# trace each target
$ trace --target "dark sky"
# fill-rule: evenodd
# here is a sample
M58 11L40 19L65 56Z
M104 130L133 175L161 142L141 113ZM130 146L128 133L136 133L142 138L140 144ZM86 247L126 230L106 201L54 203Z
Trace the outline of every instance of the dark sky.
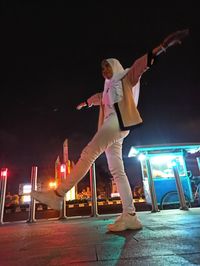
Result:
M138 107L145 122L130 133L124 144L124 156L127 156L130 146L152 144L194 142L200 142L200 79L199 62L200 56L199 15L198 8L181 5L160 8L158 7L144 8L125 6L116 6L111 8L97 4L71 8L59 5L49 6L31 3L8 5L2 2L1 11L1 66L0 143L0 167L8 167L10 171L10 176L20 182L30 178L31 166L37 165L41 174L45 176L51 175L54 168L54 162L58 155L62 156L62 144L67 137L69 141L69 157L76 161L81 151L96 131L97 125L98 109L93 108L79 111L75 109L76 105L93 94L102 90L103 86L100 63L103 58L113 57L118 58L124 67L130 67L134 60L156 46L169 34L177 30L190 28L190 36L179 46L169 49L165 55L161 55L155 65L143 75L141 82L141 93Z

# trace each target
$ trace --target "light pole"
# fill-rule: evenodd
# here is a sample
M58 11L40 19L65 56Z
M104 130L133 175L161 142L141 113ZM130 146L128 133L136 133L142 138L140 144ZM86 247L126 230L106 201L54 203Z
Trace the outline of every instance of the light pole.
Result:
M4 224L3 223L4 208L5 204L6 188L7 182L7 175L8 169L6 168L2 168L1 171L0 188L0 193L1 191L0 198L0 224Z

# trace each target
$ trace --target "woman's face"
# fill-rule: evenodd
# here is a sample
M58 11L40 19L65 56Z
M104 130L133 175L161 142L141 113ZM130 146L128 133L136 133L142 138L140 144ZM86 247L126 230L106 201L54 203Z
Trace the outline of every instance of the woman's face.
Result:
M112 68L109 63L105 60L103 60L101 64L102 72L103 77L106 79L111 79L113 75L113 71Z

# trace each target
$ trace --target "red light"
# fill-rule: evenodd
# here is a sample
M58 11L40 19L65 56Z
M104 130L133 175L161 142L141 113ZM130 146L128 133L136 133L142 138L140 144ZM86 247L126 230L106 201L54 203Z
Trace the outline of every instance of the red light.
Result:
M2 170L1 168L1 175L2 177L6 177L7 175L8 169L7 168L3 168Z

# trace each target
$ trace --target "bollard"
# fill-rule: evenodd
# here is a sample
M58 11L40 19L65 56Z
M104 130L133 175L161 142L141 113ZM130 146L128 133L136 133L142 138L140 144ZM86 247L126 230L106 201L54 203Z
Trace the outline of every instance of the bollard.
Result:
M58 219L60 220L65 219L67 219L66 212L66 192L63 199L62 207L60 211L60 215ZM61 167L61 173L62 173L61 177L62 181L66 181L66 169L67 171L66 167L66 163L64 164L62 164Z
M148 176L149 187L150 193L152 204L152 212L158 212L160 211L158 207L156 196L154 182L152 176L151 168L149 159L146 159L146 164L147 168Z
M60 213L59 220L66 219L67 219L66 212L66 193L63 199L62 207L60 211Z
M5 201L6 192L7 178L7 170L9 169L5 168L2 168L1 171L0 188L0 193L1 191L0 198L0 223L2 226L3 222L4 211Z
M200 172L200 157L198 157L196 158L199 170Z
M63 164L61 166L61 171L62 175L61 177L62 181L66 180L67 176L68 173L69 175L68 168L68 139L65 139L64 143L63 141ZM59 219L67 219L66 210L66 192L63 199L62 209L61 207Z
M27 221L29 223L31 223L36 222L35 215L35 200L32 196L31 199L31 200L29 208L29 217ZM37 190L37 170L38 170L37 166L33 166L31 172L31 190Z
M91 215L92 217L96 217L98 216L97 199L96 181L96 174L95 167L95 163L93 163L90 169L90 179L91 195L91 199L92 203L91 210Z
M176 182L177 189L180 203L180 209L183 210L187 210L189 209L186 203L185 197L181 182L180 177L178 171L178 169L176 165L176 160L174 160L173 163L172 167L173 169L174 174Z

